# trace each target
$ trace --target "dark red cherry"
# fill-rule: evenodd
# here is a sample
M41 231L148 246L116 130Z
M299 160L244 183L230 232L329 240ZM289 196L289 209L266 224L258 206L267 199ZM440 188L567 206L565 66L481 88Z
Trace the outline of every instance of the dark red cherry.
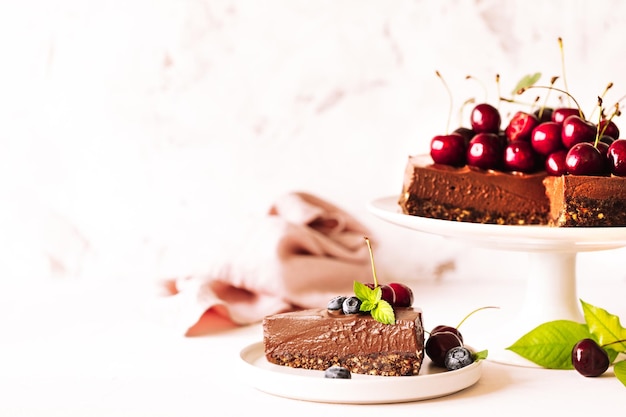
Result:
M442 332L451 332L455 334L460 340L462 343L463 341L463 337L460 331L456 328L452 326L444 325L438 325L433 328L430 333L431 335L434 334Z
M381 289L382 299L388 302L393 306L394 306L396 301L395 297L395 293L394 290L388 285L384 284L379 286ZM374 290L375 286L373 283L366 283L365 285Z
M543 107L534 111L533 113L538 119L540 123L543 123L548 121L552 121L553 108Z
M540 154L546 156L564 147L561 140L561 125L555 122L549 121L551 122L545 122L540 124L533 129L530 140L532 146L535 151Z
M612 174L621 177L626 176L626 139L619 139L612 142L608 149L607 153L609 164L610 169Z
M596 127L591 123L583 119L576 115L571 115L564 120L562 124L561 139L564 146L568 149L572 148L576 143L591 142L595 139L596 133Z
M434 365L441 367L445 367L445 359L448 351L455 347L463 345L462 339L453 331L447 331L444 330L433 333L431 333L425 344L425 352L429 358L430 358Z
M566 156L565 162L567 167L568 174L576 175L599 176L606 175L608 166L607 159L593 144L587 142L583 142L577 144L570 148Z
M555 122L560 124L564 122L566 118L572 115L581 116L579 109L575 108L569 108L563 107L565 108L557 108L552 111L551 120Z
M471 140L476 133L471 129L466 127L458 127L452 132L459 134L465 138L467 144Z
M475 133L481 133L485 132L499 134L501 123L501 116L499 110L487 103L481 103L474 107L470 115L470 121L472 129Z
M394 290L388 285L382 284L384 285L380 285L382 294L382 299L388 302L393 306L396 305L396 299Z
M533 131L530 138L530 142L534 149L538 154L546 156L563 148L563 142L561 142L561 125L555 122L546 122L538 125Z
M596 377L601 375L608 369L610 362L607 352L592 339L584 339L575 344L572 350L572 363L575 369L582 375L588 377Z
M501 165L503 149L502 148L500 139L498 135L494 133L478 133L470 142L467 151L467 164L476 167L483 169L498 169Z
M529 173L535 170L537 158L530 142L523 140L516 140L509 143L504 150L504 160L503 158L504 169L508 171L515 171L525 173Z
M607 144L608 145L612 144L616 139L615 139L612 137L606 135L602 135L599 141Z
M500 146L503 150L506 145L507 145L509 141L504 131L500 131L497 135L500 141Z
M539 119L534 114L520 111L517 111L512 117L505 129L505 134L509 141L522 140L529 141L534 128L539 124Z
M598 143L594 145L602 155L606 158L608 163L608 150L610 145L608 143L600 141L598 141ZM607 167L607 171L611 169Z
M619 129L615 123L612 120L604 119L599 122L598 128L602 136L606 135L614 139L619 139L620 133Z
M557 176L566 175L568 172L567 166L565 162L568 151L563 148L548 155L545 161L545 168L546 172L550 175Z
M430 149L430 153L431 157L435 163L456 166L460 166L465 165L466 161L467 141L463 136L457 133L453 133L448 135L437 135L431 140Z
M411 307L413 303L414 297L412 289L406 285L401 283L390 283L389 286L394 291L395 295L395 306L400 307Z

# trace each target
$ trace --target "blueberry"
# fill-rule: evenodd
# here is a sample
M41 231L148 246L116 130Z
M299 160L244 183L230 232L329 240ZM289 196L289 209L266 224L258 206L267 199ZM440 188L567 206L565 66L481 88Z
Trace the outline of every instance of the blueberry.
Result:
M342 308L345 315L346 314L355 314L359 313L361 304L361 302L357 297L353 296L346 298L343 302Z
M351 379L351 372L346 368L341 366L335 365L330 367L325 370L325 378L340 379Z
M449 370L455 370L460 369L473 363L472 353L466 348L462 346L457 346L452 348L447 352L445 360L445 367Z
M343 303L346 298L345 296L338 296L329 301L329 302L326 309L334 311L341 310L342 308Z

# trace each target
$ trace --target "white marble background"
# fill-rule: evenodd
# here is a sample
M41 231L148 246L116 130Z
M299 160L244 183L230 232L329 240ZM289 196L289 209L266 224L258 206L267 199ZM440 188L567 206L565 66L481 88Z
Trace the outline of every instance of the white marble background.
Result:
M440 70L452 88L456 106L471 96L496 102L495 73L501 74L502 90L508 92L522 75L541 70L545 79L562 73L557 37L564 37L568 87L589 111L609 80L616 84L607 101L626 95L626 3L615 0L497 1L435 1L175 0L45 1L0 2L0 281L32 284L42 280L92 279L149 280L198 269L239 218L260 215L277 195L294 190L307 190L341 205L372 227L380 240L376 259L387 274L404 279L518 278L524 271L524 254L484 251L401 230L370 216L364 205L373 198L399 193L406 155L427 150L430 138L447 128L448 97L434 70ZM579 257L582 279L625 279L619 250ZM486 97L480 83L464 79L470 74L488 86Z

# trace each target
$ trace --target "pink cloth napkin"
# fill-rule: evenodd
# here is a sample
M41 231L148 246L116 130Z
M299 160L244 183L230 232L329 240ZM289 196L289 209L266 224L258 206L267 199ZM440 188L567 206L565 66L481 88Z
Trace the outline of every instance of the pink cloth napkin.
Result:
M165 281L169 302L174 303L178 321L188 335L204 334L230 326L244 325L259 322L266 315L302 308L324 307L333 296L352 293L353 280L366 281L372 276L369 254L364 237L368 235L368 230L346 211L322 199L307 193L289 193L277 199L265 215L243 226L224 245L224 250L210 261L203 273Z

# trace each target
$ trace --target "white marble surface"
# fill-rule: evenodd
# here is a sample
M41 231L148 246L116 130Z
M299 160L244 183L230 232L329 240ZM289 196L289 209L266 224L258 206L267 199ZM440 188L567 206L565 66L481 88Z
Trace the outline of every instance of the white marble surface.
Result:
M451 85L457 106L469 97L483 98L483 87L464 76L472 75L488 86L486 100L496 100L495 73L501 74L502 89L508 91L523 74L540 70L547 77L562 74L557 38L564 37L569 87L586 109L594 108L596 97L610 80L616 84L607 101L626 94L626 62L621 56L626 40L622 35L626 5L618 1L391 1L304 1L116 0L104 2L62 0L54 2L32 0L0 3L0 227L0 279L16 283L56 279L148 280L201 267L206 253L228 233L228 225L242 216L259 216L278 194L297 189L308 190L351 210L375 230L380 240L378 261L388 274L404 279L471 279L481 276L520 276L524 270L503 267L522 258L516 253L493 254L410 233L377 221L364 208L370 199L399 192L406 155L425 151L432 136L446 129L449 98L433 72L439 69ZM625 279L613 253L584 255L580 263L582 278Z
M394 404L354 405L314 403L282 398L262 393L251 387L250 375L239 361L239 352L245 347L262 339L262 330L260 324L233 329L202 337L184 338L163 327L140 301L144 299L140 288L82 282L78 284L44 285L45 293L34 295L26 291L10 294L0 291L0 315L23 318L20 323L0 323L2 339L0 361L0 416L40 417L117 417L240 416L268 413L303 416L337 415L358 417L399 416L458 416L479 417L495 413L513 417L535 415L621 415L625 388L614 376L611 368L600 378L585 378L574 371L560 371L504 365L488 359L483 365L483 373L477 384L454 395L425 401ZM477 348L491 348L487 336L495 336L504 329L501 325L520 305L524 282L480 281L425 283L416 287L416 303L423 308L425 328L430 329L439 324L457 325L462 317L477 307L499 304L507 308L480 311L462 324L463 339ZM624 317L626 310L622 296L626 283L610 285L606 283L582 285L581 294L588 301ZM19 305L6 304L7 298L24 295L25 301Z
M541 70L545 78L562 73L557 37L564 37L569 88L588 110L609 81L616 83L607 101L626 95L625 3L616 0L476 1L134 0L86 1L0 1L0 353L0 415L67 416L214 415L213 406L222 408L220 415L245 415L257 410L283 409L298 415L382 415L486 415L489 406L511 416L567 410L604 415L620 410L623 387L613 378L586 380L574 374L504 366L489 361L479 385L456 396L418 404L340 407L278 399L248 388L237 376L215 377L230 371L229 362L213 362L210 354L231 355L260 338L260 327L252 326L202 338L186 338L163 327L145 284L164 277L197 271L242 217L259 216L278 194L306 189L351 211L376 232L379 275L414 283L419 305L428 313L429 325L453 321L477 306L497 304L513 309L523 301L526 254L477 249L404 230L376 219L365 208L370 199L399 193L406 155L426 151L431 137L446 129L449 98L434 72L439 69L453 89L455 105L470 97L496 100L495 73L500 74L506 92L522 75ZM579 255L580 297L623 316L624 249ZM477 335L499 331L476 323L467 329L469 339L483 342ZM469 74L488 85L486 98L480 84L464 77Z

